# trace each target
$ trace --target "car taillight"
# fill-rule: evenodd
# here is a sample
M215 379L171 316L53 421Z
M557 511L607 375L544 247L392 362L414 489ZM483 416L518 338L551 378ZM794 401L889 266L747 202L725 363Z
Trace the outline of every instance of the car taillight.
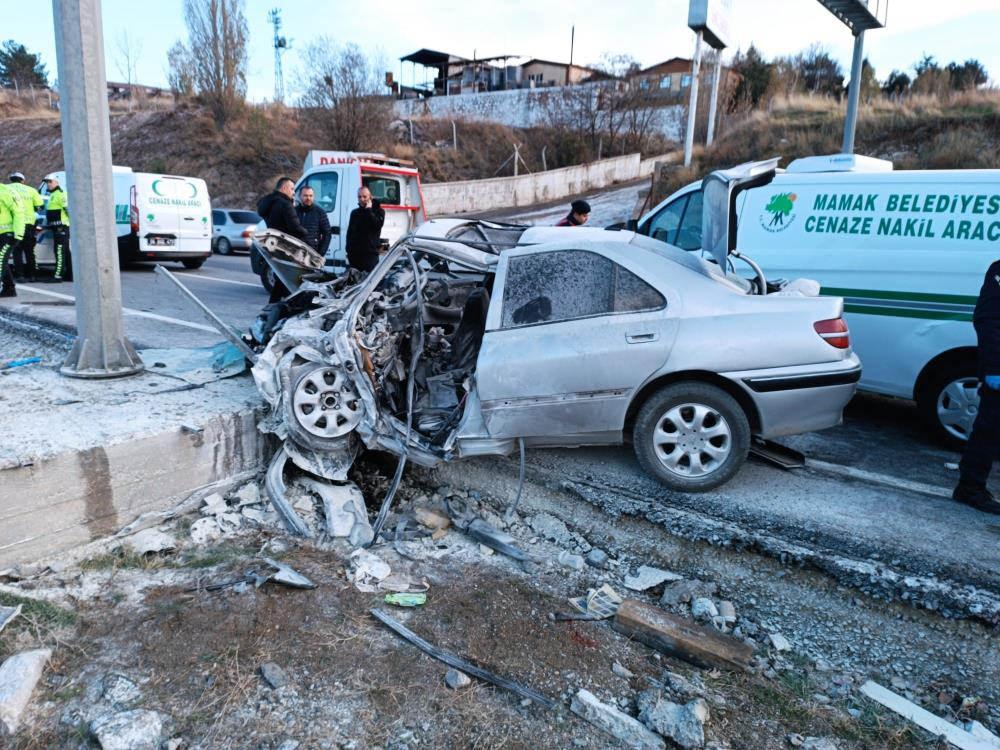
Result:
M824 339L828 344L836 348L843 349L850 348L850 340L848 328L845 322L842 318L825 320L814 323L814 329L820 337Z
M252 229L249 228L243 231L241 236L244 238L248 238L252 237L253 233Z

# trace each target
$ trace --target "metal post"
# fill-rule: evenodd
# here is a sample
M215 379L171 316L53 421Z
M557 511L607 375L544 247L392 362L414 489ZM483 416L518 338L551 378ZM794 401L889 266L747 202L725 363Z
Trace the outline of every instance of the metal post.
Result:
M842 153L853 154L855 142L855 135L863 60L864 30L855 35L852 65L851 78L849 86L848 101L842 149Z
M718 91L720 84L722 64L722 50L717 50L717 57L713 75L712 89L710 103L706 143L707 147L712 145L714 138L715 123L717 108Z
M453 149L457 151L457 127L455 121L451 121L453 133Z
M65 166L72 219L72 255L77 318L77 336L72 350L60 370L63 375L85 378L106 378L130 375L142 371L144 365L124 335L121 302L121 284L117 250L111 162L111 150L101 9L100 0L53 0L60 96L60 107Z
M703 37L703 31L698 31L691 75L689 109L685 141L684 166L687 167L691 165L697 105L698 85Z

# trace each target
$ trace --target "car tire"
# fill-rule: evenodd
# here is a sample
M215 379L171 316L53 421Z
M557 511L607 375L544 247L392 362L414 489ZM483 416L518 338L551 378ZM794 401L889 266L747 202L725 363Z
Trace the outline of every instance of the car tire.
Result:
M707 383L682 382L665 386L648 397L639 410L633 429L633 446L640 464L645 471L669 488L685 492L705 492L724 484L735 476L747 458L751 437L749 422L743 409L735 399L719 387Z
M265 290L270 293L274 290L275 285L277 281L277 278L270 266L265 265L265 268L260 273L260 277L261 283Z
M967 441L979 405L978 388L979 384L977 359L973 356L965 355L949 359L937 366L925 379L916 397L918 411L937 441L960 452Z
M221 237L217 240L215 249L218 254L225 256L232 254L232 246L229 240L225 237Z
M195 270L200 268L204 263L206 259L200 258L194 259L183 259L181 262L186 269L191 270Z

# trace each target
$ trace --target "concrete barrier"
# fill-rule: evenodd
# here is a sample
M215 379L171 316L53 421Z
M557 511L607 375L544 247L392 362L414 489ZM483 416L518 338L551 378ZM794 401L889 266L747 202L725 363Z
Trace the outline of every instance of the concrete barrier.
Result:
M427 215L434 216L491 210L501 208L535 205L609 186L614 183L632 180L640 176L640 154L634 153L581 165L517 176L455 182L423 184L422 188Z
M186 429L177 427L115 443L69 451L42 458L31 464L0 469L0 568L35 561L111 535L146 512L168 509L201 487L263 467L271 451L266 437L256 430L257 411L250 409L234 413L218 414Z

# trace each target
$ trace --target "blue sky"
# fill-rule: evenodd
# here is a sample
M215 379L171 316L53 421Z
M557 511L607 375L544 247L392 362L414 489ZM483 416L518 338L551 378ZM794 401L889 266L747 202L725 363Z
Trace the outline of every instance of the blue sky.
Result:
M297 51L323 34L339 44L355 41L371 55L381 55L399 77L399 57L424 46L469 57L511 53L567 61L571 25L576 25L575 61L584 64L595 62L605 53L630 54L645 65L693 53L694 35L686 26L688 0L581 0L553 2L534 0L504 0L492 3L457 3L452 0L422 0L416 3L379 3L288 0L246 0L246 12L250 33L248 92L255 102L271 98L274 80L272 34L266 15L272 6L282 9L285 35L292 40L292 49L285 56L286 90L294 94L296 74L300 67ZM943 63L975 57L986 66L994 83L1000 81L1000 2L996 0L897 0L889 4L888 28L867 33L866 52L882 79L893 69L909 69L926 51ZM852 45L850 33L815 0L734 0L735 48L756 44L768 57L797 52L816 42L825 45L848 72ZM175 40L185 38L181 0L103 0L107 73L111 80L121 79L116 41L124 31L143 46L137 79L151 85L165 85L166 51ZM5 9L0 39L13 38L41 54L51 74L56 70L51 3L2 0ZM404 81L410 82L410 64L403 69Z

